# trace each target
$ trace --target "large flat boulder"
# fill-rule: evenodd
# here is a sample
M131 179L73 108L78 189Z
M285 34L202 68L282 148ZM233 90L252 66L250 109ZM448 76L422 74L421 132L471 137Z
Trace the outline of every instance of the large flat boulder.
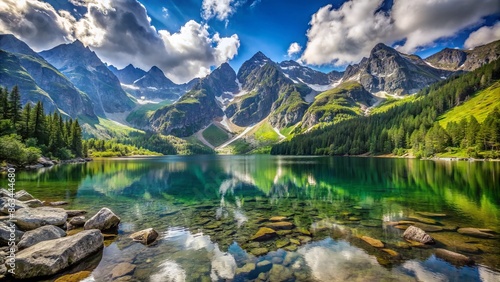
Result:
M116 215L109 209L104 207L91 218L84 224L84 229L87 230L92 229L107 230L112 229L117 227L120 222L120 218Z
M16 269L14 277L18 279L31 279L39 277L43 277L53 275L79 262L100 250L103 248L103 237L100 231L95 229L83 231L75 235L47 241L39 243L21 251L17 254L16 261Z
M29 208L29 206L23 202L21 201L10 198L4 197L5 198L0 198L0 213L7 215L10 214L11 209L12 210L18 210L22 208Z
M47 225L36 229L25 232L20 241L18 245L19 249L24 249L34 245L40 242L45 241L56 239L66 236L65 231L58 227L51 225Z
M435 243L433 238L429 235L423 230L417 227L413 226L409 226L405 231L403 235L404 239L414 241L425 244L431 244Z
M65 224L67 219L67 214L65 210L60 208L41 207L39 208L24 208L20 209L15 212L14 216L17 221L16 223L18 227L22 230L26 231L31 230L47 225L52 225L61 226Z

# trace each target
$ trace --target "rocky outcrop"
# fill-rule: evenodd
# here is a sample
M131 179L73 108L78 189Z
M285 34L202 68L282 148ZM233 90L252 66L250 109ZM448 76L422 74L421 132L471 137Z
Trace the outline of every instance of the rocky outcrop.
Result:
M22 230L32 230L40 227L46 225L50 225L61 226L65 224L67 218L67 214L65 210L60 208L41 207L39 208L24 208L17 210L14 214L16 221L16 225Z
M19 250L24 249L43 241L51 240L59 238L66 236L65 231L60 228L51 225L47 225L30 231L25 232L18 244Z
M94 229L98 229L102 231L117 228L119 223L120 223L120 218L111 211L111 210L107 208L103 208L98 212L84 224L84 229L87 230Z
M86 220L85 216L77 216L75 217L74 217L69 220L69 224L73 225L71 226L79 227L84 225L86 221Z
M158 236L158 234L153 228L149 228L144 230L136 232L130 235L129 238L133 239L133 240L141 243L145 245L147 245L155 241Z
M95 253L103 248L103 237L99 230L86 230L72 236L46 241L42 244L37 244L21 251L17 254L16 261L16 269L14 277L18 279L28 279L37 277L50 276L75 264Z
M409 226L405 231L403 235L403 239L414 241L425 244L435 244L434 239L423 230L417 227L413 226Z
M446 48L437 53L432 55L425 59L426 62L437 68L454 71L472 71L499 58L500 58L500 40L498 40L487 44L476 47L471 50L463 50Z
M427 64L419 57L415 55L408 55L399 53L394 49L380 43L373 48L369 57L364 59L357 65L348 66L341 81L356 81L363 85L365 89L372 93L383 91L392 94L396 94L400 95L416 93L421 89L435 82L439 81L451 73L441 70L435 69Z

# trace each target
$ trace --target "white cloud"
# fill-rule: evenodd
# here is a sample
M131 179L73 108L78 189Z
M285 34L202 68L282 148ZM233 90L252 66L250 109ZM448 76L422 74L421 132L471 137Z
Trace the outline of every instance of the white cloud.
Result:
M500 21L498 21L495 25L491 26L485 26L470 34L464 44L464 47L469 49L478 46L486 44L496 40L500 40Z
M34 50L40 50L59 44L74 40L72 33L75 20L70 13L63 11L58 12L49 4L44 2L31 0L2 0L0 3L0 33L12 33L16 35L31 46Z
M403 44L398 47L400 51L410 53L420 48L432 45L437 39L451 37L461 30L476 25L481 22L483 17L500 11L500 3L496 0L471 1L467 0L433 0L417 1L395 0L391 9L387 12L380 9L384 0L352 0L344 3L339 9L334 9L332 5L328 5L319 9L312 17L307 35L308 42L301 59L308 64L329 64L344 65L348 63L358 62L363 56L368 56L370 51L376 44L381 42L390 45L401 40Z
M300 52L302 49L302 48L297 42L293 42L295 43L292 43L289 47L287 52L289 57L290 57L295 54Z
M235 12L235 7L231 4L234 4L235 0L203 0L202 5L202 17L206 20L216 17L219 20L227 20L229 16Z
M87 12L77 21L66 11L56 12L50 4L34 0L22 1L9 0L0 3L0 32L14 34L36 49L48 49L62 43L78 39L91 48L104 61L119 67L123 67L131 63L140 68L147 69L155 65L162 69L169 78L178 83L186 82L194 78L208 74L212 66L217 66L231 59L237 54L240 43L237 34L228 37L221 37L218 33L210 34L208 25L198 23L192 20L183 25L179 31L172 33L165 30L156 30L147 14L146 8L139 2L135 0L119 0L111 1L89 0L73 0L73 2L86 8ZM42 19L29 20L40 14Z

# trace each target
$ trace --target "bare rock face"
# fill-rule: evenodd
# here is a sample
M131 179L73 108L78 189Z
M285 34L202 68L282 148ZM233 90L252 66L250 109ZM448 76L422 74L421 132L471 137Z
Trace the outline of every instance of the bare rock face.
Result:
M47 241L41 244L37 244L21 251L17 254L16 261L16 269L14 277L17 279L27 279L53 275L79 262L100 250L103 248L103 236L99 230L86 230L75 235Z
M434 239L423 230L417 227L413 226L409 226L405 231L403 235L403 237L407 240L408 240L419 242L425 244L435 244Z
M128 237L143 244L147 245L155 241L158 236L158 234L153 228L149 228L144 230L136 232Z
M65 224L67 218L67 214L64 209L57 208L43 207L38 208L23 208L16 211L14 215L17 221L16 223L19 228L26 231L35 229L45 225L52 225L61 226Z
M26 232L22 237L18 245L19 249L24 249L34 245L40 242L45 241L56 239L66 236L66 233L62 229L55 226L50 225L46 225L36 229Z
M87 230L94 229L98 229L102 231L112 229L117 227L120 222L120 218L111 211L111 210L107 208L103 208L91 218L84 224L84 229Z

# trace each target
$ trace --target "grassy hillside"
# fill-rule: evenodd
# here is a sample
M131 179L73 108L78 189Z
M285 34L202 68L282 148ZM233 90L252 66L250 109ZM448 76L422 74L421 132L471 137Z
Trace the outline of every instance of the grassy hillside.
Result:
M202 133L204 139L206 140L215 147L217 147L221 145L229 139L227 132L221 129L217 126L213 124L210 125L210 126L205 129Z
M411 102L415 102L416 98L415 96L410 96L400 99L392 98L388 98L377 106L378 107L374 107L371 111L370 114L375 114L382 113L386 112L392 108L398 106Z
M460 105L453 108L438 118L439 124L444 127L451 121L459 122L463 118L467 118L467 120L470 116L474 116L477 119L479 123L483 122L488 114L496 107L500 108L500 82L496 82L490 87L479 92L471 98Z
M154 112L159 109L170 104L171 102L167 100L159 103L150 103L138 106L138 107L131 111L129 115L126 117L126 121L132 124L134 124L140 126L144 126L148 124L149 119Z

